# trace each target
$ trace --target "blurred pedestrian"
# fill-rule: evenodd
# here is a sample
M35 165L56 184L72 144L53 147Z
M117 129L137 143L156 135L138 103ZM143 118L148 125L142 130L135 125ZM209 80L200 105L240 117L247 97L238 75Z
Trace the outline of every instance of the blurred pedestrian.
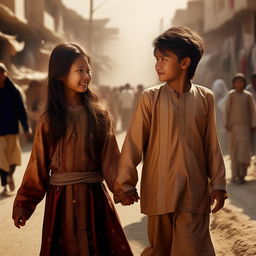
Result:
M225 117L225 104L223 104L226 98L228 91L227 85L223 79L217 79L213 82L212 89L215 99L215 104L216 118L217 130L222 152L227 152L227 132L225 128L225 121L224 123Z
M92 255L116 255L131 256L132 253L119 221L112 202L103 182L104 179L112 192L117 170L117 165L120 153L110 120L107 112L100 107L97 96L90 88L91 75L90 60L82 48L75 44L60 44L55 47L50 57L48 79L48 96L46 112L41 115L38 121L31 155L20 187L14 202L13 211L13 219L16 227L24 226L34 211L37 205L46 194L45 212L43 226L41 249L40 256L65 255L87 256Z
M0 62L0 124L0 169L1 181L3 188L2 195L7 195L8 193L7 183L10 191L14 191L15 187L13 176L16 166L21 164L21 152L18 134L19 134L19 121L20 121L25 132L25 136L29 139L31 136L27 120L28 120L21 93L17 87L13 83L10 79L7 74L7 70L4 64Z
M232 178L232 182L236 182L240 184L245 183L245 177L247 174L247 169L250 164L252 152L252 137L253 131L256 127L256 112L255 105L252 94L248 91L244 90L246 86L246 80L243 74L239 73L234 76L232 83L234 89L229 92L226 103L226 128L230 134L230 152L231 160Z
M144 89L144 86L142 84L138 84L140 85L137 85L137 89L134 95L134 106L135 108L138 102L138 100L140 96Z
M121 117L121 124L122 130L127 130L129 125L134 105L134 93L129 83L127 83L122 90L119 96L119 102Z
M211 211L215 213L223 207L226 193L225 168L218 141L215 120L214 99L212 91L204 87L191 83L198 63L204 51L202 38L190 29L181 27L174 27L167 30L154 41L154 53L156 60L155 68L162 84L146 89L141 95L123 146L120 159L117 179L115 186L115 202L119 202L123 205L130 205L139 200L136 188L138 177L136 168L143 156L143 167L141 179L141 212L148 215L148 236L150 245L142 252L141 256L211 256L215 255L209 232L209 214L211 210L210 204L216 203Z
M252 94L254 98L255 104L256 102L256 74L254 74L256 73L252 74L250 78L251 82L246 88L246 90L247 90L252 93ZM252 136L253 140L252 139L253 146L252 151L253 149L253 154L255 157L255 164L256 162L256 131L255 129Z
M246 88L246 90L247 90L252 93L253 96L256 103L256 74L252 74L250 78L251 82Z

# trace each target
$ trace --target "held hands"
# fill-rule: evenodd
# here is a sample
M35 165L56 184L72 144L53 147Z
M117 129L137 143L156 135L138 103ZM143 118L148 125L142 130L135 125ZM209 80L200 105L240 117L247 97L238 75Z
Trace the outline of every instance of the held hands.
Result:
M216 213L217 212L222 208L223 208L225 200L227 197L226 192L224 191L218 190L214 190L216 191L212 191L210 198L210 201L211 207L215 202L216 201L215 207L212 209L212 213Z
M25 225L26 221L26 218L21 216L15 216L13 217L14 223L14 224L17 228L21 228L20 227Z
M134 204L134 202L138 202L139 198L140 199L137 193L135 194L130 196L125 198L126 199L121 200L120 203L124 206L126 206Z

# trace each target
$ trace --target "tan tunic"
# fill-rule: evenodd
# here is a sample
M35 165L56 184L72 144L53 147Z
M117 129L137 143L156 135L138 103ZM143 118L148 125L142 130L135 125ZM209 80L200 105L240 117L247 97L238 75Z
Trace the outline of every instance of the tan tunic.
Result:
M220 189L225 190L225 168L217 137L216 130L213 93L208 89L197 85L192 84L190 91L178 97L172 88L165 84L149 88L144 91L139 101L129 130L126 136L121 155L116 186L116 201L120 200L122 196L120 190L126 194L135 187L138 180L136 167L142 159L142 153L144 162L142 171L141 190L141 212L150 215L159 215L172 212L209 213L210 209L209 200L209 182L212 189Z
M256 115L255 104L251 93L245 90L241 93L237 93L235 90L231 90L228 95L226 103L226 125L230 131L230 150L231 158L236 160L238 162L246 164L249 164L250 162L252 151L252 128L256 126Z

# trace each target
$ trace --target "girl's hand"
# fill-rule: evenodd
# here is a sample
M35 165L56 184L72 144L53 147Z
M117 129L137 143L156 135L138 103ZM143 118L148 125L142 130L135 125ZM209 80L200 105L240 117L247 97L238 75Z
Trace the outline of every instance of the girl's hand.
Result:
M135 203L133 202L138 202L139 198L139 197L136 192L136 195L131 196L126 198L121 201L121 204L124 206L131 205Z
M13 216L14 224L17 228L21 228L20 227L25 225L26 221L26 218L21 216L15 216L14 218Z

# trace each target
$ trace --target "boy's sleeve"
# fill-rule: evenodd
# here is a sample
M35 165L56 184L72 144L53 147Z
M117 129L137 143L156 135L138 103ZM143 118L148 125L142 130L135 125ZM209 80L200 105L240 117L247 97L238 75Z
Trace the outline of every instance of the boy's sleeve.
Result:
M149 94L146 90L141 96L139 100L131 122L130 127L126 135L124 143L122 149L120 158L117 178L115 184L115 188L114 199L116 203L131 195L137 194L136 185L138 180L138 176L136 167L141 161L143 152L147 144L150 132L151 116L151 104Z
M50 166L49 156L48 145L46 137L46 121L39 119L36 130L34 138L34 142L30 158L20 187L15 198L13 206L13 217L17 215L24 216L27 220L31 216L35 209L37 205L43 198L45 194L48 187L49 177L49 164Z
M209 93L207 96L208 106L208 116L206 133L205 140L205 151L207 168L208 172L208 176L210 180L210 185L212 190L221 190L226 191L226 190L225 167L223 157L221 152L219 143L217 135L216 122L214 99L213 94Z

